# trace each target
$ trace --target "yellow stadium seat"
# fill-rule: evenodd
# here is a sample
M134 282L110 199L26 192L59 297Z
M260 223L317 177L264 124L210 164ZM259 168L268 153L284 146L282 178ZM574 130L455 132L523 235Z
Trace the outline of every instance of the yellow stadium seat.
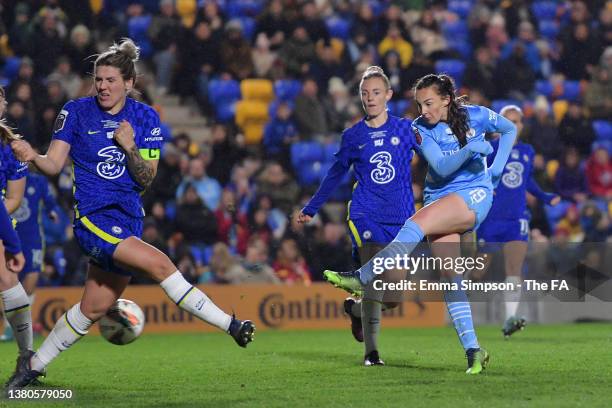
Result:
M196 0L176 0L176 9L177 13L181 18L183 25L190 28L194 25L196 17L197 11L197 4Z
M90 7L94 14L97 15L99 14L102 9L104 5L104 0L90 0L89 3L90 3Z
M557 171L559 167L559 163L558 160L552 159L553 160L549 160L546 164L546 173L550 180L554 180Z
M553 103L552 108L556 124L559 124L565 115L568 109L568 101L564 100L558 100Z
M235 123L243 132L247 144L260 144L263 137L264 128L269 119L268 112L268 103L255 100L241 100L236 104L235 117Z
M274 94L273 85L272 81L265 79L246 79L242 80L240 85L242 97L245 100L254 100L263 102L267 103L271 102L274 98Z

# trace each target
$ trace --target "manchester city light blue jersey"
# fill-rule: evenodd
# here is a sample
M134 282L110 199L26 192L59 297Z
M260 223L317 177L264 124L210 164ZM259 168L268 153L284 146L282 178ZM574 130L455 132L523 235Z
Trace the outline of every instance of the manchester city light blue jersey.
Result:
M472 158L468 160L456 171L448 177L443 177L437 174L430 166L426 177L424 194L426 202L430 202L451 193L468 188L475 188L479 187L489 189L493 188L490 175L487 170L486 158L477 153L473 153ZM460 150L459 142L446 122L439 122L434 125L429 125L421 115L413 123L413 128L419 137L432 139L440 148L444 155L450 155ZM486 132L494 132L497 128L499 115L487 108L480 106L468 105L462 108L467 110L469 121L469 130L466 136L468 141L484 141Z
M24 163L17 160L9 144L0 143L0 187L3 197L6 191L8 180L18 180L27 176L28 172L27 163Z
M76 218L81 217L99 209L114 205L121 207L124 211L134 217L140 217L144 215L139 194L144 190L128 173L126 153L113 139L114 132L122 120L127 120L134 129L136 145L145 159L157 161L163 140L158 114L149 106L129 98L120 112L114 115L108 113L99 108L95 97L87 97L68 102L61 111L56 121L53 139L61 140L71 145L70 156L73 162L74 195Z
M57 204L52 191L49 187L49 183L46 177L31 172L27 177L24 195L19 207L12 215L17 222L16 229L19 236L24 246L30 247L42 244L43 239L42 220L43 206L47 214L54 209Z
M336 154L337 159L347 167L353 164L355 173L356 183L350 205L349 214L351 218L367 217L373 221L385 223L402 223L414 213L414 201L411 180L411 162L416 144L416 140L411 129L411 121L389 115L388 119L385 124L377 128L370 128L363 119L343 133L340 150Z

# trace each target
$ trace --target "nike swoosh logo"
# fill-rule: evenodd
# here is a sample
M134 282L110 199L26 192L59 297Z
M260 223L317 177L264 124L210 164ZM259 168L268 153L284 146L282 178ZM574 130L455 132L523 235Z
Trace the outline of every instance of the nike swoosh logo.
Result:
M364 148L367 144L362 144L364 145L359 145L358 147L360 150Z
M88 134L91 135L96 134L101 132L99 130L97 131L88 130Z

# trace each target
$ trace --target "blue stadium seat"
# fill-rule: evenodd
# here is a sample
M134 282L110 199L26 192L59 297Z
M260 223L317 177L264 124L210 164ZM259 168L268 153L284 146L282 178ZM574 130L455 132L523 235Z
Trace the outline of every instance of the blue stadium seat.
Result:
M269 104L268 113L270 118L274 118L276 116L276 112L279 105L281 101L280 99L275 99ZM283 100L283 102L286 102L290 107L293 112L295 108L295 103L291 100Z
M546 96L548 98L550 98L552 94L553 90L553 85L547 80L538 80L535 85L536 93L539 94Z
M198 265L205 265L204 258L204 254L202 248L200 248L200 246L195 245L191 245L190 248L190 252L193 258L194 258L194 262Z
M323 163L319 161L314 162L306 162L300 163L295 169L298 176L298 181L300 185L305 186L311 186L319 184L321 179L324 174L322 171Z
M165 205L165 212L166 216L169 220L173 220L176 218L177 208L176 203L173 201L168 201Z
M226 2L224 6L222 7L224 12L229 19L233 18L248 17L255 17L259 15L263 11L265 2L261 0L232 0Z
M608 139L598 139L592 143L591 150L592 151L594 151L599 148L603 148L607 150L610 156L612 156L612 140Z
M284 80L279 80L275 81L274 86L274 91L277 98L283 100L293 100L301 93L302 87L302 83L298 80L290 80L286 79Z
M326 25L328 30L331 37L339 38L346 41L350 38L350 22L337 16L333 16L325 20Z
M450 50L454 50L460 54L462 58L467 59L471 58L473 52L473 48L469 41L460 37L457 38L447 39L447 43Z
M438 60L435 64L435 69L437 73L445 73L451 76L455 81L457 88L461 87L463 75L465 68L465 64L463 61L455 59L444 59Z
M557 9L557 5L555 1L536 1L531 6L531 10L536 20L548 20L556 18Z
M410 105L411 101L404 99L399 99L401 100L392 101L388 102L388 106L389 112L392 115L400 117L403 117L406 110Z
M472 2L464 0L452 0L448 2L447 10L458 15L462 19L467 19L472 7Z
M602 140L612 141L612 121L600 120L596 120L592 122L592 126L598 141L604 141Z
M334 161L335 159L335 153L339 151L340 147L340 142L331 142L333 143L326 144L323 146L324 152L324 156L323 158L326 163L330 163Z
M445 24L442 28L443 33L445 38L449 40L453 39L454 40L463 40L468 41L469 37L469 33L467 23L461 20L458 20L454 22L449 22Z
M496 99L498 100L493 100L491 106L491 110L498 113L504 106L511 105L516 105L520 107L522 105L520 101L511 99Z
M238 81L234 80L226 80L214 79L209 82L208 87L208 94L209 100L215 103L221 103L233 101L237 101L241 96L240 89L240 85Z
M385 12L388 7L388 2L377 0L371 0L367 2L371 8L373 13L375 17L378 17Z
M150 57L153 53L154 49L148 37L147 32L152 20L151 15L145 15L141 16L133 17L128 21L128 32L129 36L140 48L140 52L143 57L146 58Z
M62 248L58 248L54 250L53 255L53 264L59 276L64 276L66 272L67 261L65 257L64 252Z
M243 35L243 39L244 37L248 42L252 42L253 41L256 28L256 23L254 18L248 17L240 17L238 18L242 25L243 31L242 30Z
M556 39L560 29L559 25L556 21L550 20L542 20L538 22L539 32L544 39L553 40Z
M226 123L234 120L235 114L237 101L232 101L228 102L219 103L215 105L216 117L220 122Z
M297 169L301 165L307 163L318 162L323 161L324 153L323 146L317 142L298 142L291 145L291 160L293 167Z
M546 205L544 206L547 219L552 230L556 225L566 213L568 209L572 204L571 202L562 200L560 203L555 206Z
M2 76L8 79L9 82L13 80L17 77L21 63L21 57L6 57L4 66L2 70Z
M562 98L571 101L575 101L579 99L581 90L579 81L575 81L565 80L563 86L563 93Z

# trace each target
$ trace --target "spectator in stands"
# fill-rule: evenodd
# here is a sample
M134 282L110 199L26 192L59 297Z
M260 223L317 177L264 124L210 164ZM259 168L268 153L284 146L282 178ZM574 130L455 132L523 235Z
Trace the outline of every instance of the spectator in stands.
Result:
M498 81L498 95L502 97L521 100L529 98L533 91L536 78L535 72L527 58L525 46L520 42L516 42L513 47L511 52L507 58L499 60L496 71L496 78L504 78L504 81Z
M162 157L159 163L156 177L147 193L145 193L145 202L149 203L153 201L160 201L164 204L175 200L177 190L182 178L180 168L180 152L173 144L164 144Z
M298 247L294 239L288 238L282 240L275 260L273 263L273 267L277 277L284 283L291 284L300 283L308 286L311 282L310 272L306 263L298 248Z
M433 10L429 9L424 9L420 18L410 31L410 35L413 43L418 45L425 56L434 60L446 57L448 45L443 35L439 24L434 18ZM385 69L387 73L389 72Z
M587 198L587 180L583 171L580 167L581 165L579 152L574 148L568 148L565 152L564 157L560 164L555 176L555 190L563 199L578 203L584 202Z
M502 49L501 58L503 60L508 60L515 52L517 45L521 45L524 52L524 57L533 72L537 74L540 69L540 53L535 42L536 40L535 30L533 24L527 21L523 21L518 26L518 33L517 37L506 43ZM507 21L508 25L507 26L510 31L511 29L511 23Z
M169 253L167 244L157 225L157 221L151 217L147 217L143 222L143 227L142 240L158 249L167 255Z
M610 226L610 220L608 216L600 210L600 209L593 201L587 201L580 212L580 224L584 233L584 242L590 243L593 242L605 242L609 232Z
M254 65L254 72L256 77L261 78L271 78L273 67L278 58L277 53L270 50L270 42L264 33L261 33L256 36L255 46L252 50L252 57Z
M546 161L553 159L559 159L561 155L561 147L559 142L558 131L550 112L550 105L544 96L538 96L535 101L534 106L534 115L526 120L525 134L525 138L534 148L538 155L542 155Z
M83 87L83 81L79 75L72 70L69 58L63 56L58 59L56 67L52 73L47 78L47 80L59 83L68 99L72 99L80 97L81 91Z
M497 59L500 57L503 46L509 41L504 18L499 14L493 14L485 32L485 44L493 56Z
M71 67L75 67L76 72L82 77L85 77L92 74L94 58L91 57L97 53L92 41L90 30L84 25L79 24L73 27L70 33L69 41L66 46L66 54L69 58Z
M231 253L229 249L225 243L219 242L213 245L211 258L210 259L209 270L199 276L198 283L240 284L246 280L248 276L246 270Z
M587 161L585 171L589 190L592 195L597 198L608 200L612 200L612 163L610 160L608 150L600 146L595 148L592 154Z
M595 138L591 122L583 115L582 108L579 102L570 100L568 110L559 125L559 136L565 148L572 147L576 148L580 154L584 157L588 156L591 151L591 146Z
M237 19L229 21L225 26L225 36L221 43L220 54L223 70L231 74L235 79L240 80L248 78L253 74L254 70L251 47L243 35L243 30L242 23Z
M279 50L290 31L290 25L289 23L283 14L283 4L281 0L273 0L268 3L266 10L257 18L256 32L255 30L258 39L262 33L269 42L270 49L275 51Z
M221 204L215 212L215 216L217 221L217 237L218 241L223 242L228 245L231 250L235 253L245 253L246 241L248 239L247 220L246 213L239 210L236 194L231 188L224 188L222 195Z
M584 241L584 232L581 227L579 210L576 205L571 205L562 219L558 223L555 230L555 240L558 242L569 242L578 243ZM567 265L572 263L559 263L556 265Z
M266 125L264 131L263 143L267 157L280 161L284 161L285 168L289 162L287 158L289 157L289 149L291 144L299 140L296 124L292 118L292 111L290 103L286 101L281 101L277 106L272 118Z
M31 141L34 137L34 123L26 110L22 102L18 100L14 100L8 104L6 118L7 123L11 126L19 130L19 133L23 135L25 140Z
M330 36L324 21L320 18L315 2L312 0L307 0L302 3L301 12L301 17L300 22L304 25L309 37L314 44L318 44L321 40L323 46L330 46Z
M309 74L317 80L318 89L323 90L327 89L328 82L333 77L338 77L344 80L346 73L346 71L340 63L339 59L331 46L323 46L319 48L318 57L311 66Z
M244 260L242 261L242 265L246 270L249 275L249 282L256 283L280 283L280 281L272 268L268 263L268 258L269 248L265 241L256 236L249 239Z
M329 81L327 97L323 99L324 104L330 131L339 134L345 129L350 126L353 118L361 113L359 109L355 104L343 80L337 77L333 77Z
M15 54L19 56L27 55L30 46L30 42L32 39L32 25L30 19L30 8L27 3L19 2L15 7L15 16L13 26L8 31L8 37L9 45Z
M410 34L407 26L403 19L402 11L399 6L395 4L391 4L386 9L383 14L378 17L378 25L380 30L380 34L384 35L388 35L390 27L396 27L399 31L399 35L408 42L410 39ZM384 52L380 54L384 56Z
M257 182L257 191L258 195L266 195L271 198L273 207L278 208L288 215L297 199L299 192L299 188L297 184L286 172L279 163L269 162L260 175Z
M212 31L216 35L221 35L224 27L224 17L221 13L219 6L216 1L206 1L197 16L195 23L196 25L202 21L207 23Z
M494 99L497 95L497 91L498 83L496 75L496 61L487 47L478 47L475 52L475 58L473 59L467 64L463 79L465 86L471 89L478 89L489 99Z
M36 67L37 74L41 77L45 77L52 72L57 60L65 51L64 46L64 42L60 36L58 30L58 22L56 16L49 14L42 18L40 24L35 30L33 36L35 40L31 42L30 53Z
M316 81L311 78L306 78L303 83L302 92L297 97L295 101L295 112L294 116L301 139L310 140L317 137L326 136L328 131L328 125L326 119L326 114L321 100L318 95L319 91Z
M167 212L163 202L159 201L155 201L152 205L150 212L151 216L151 221L155 222L157 230L163 239L166 240L171 236L174 231L174 223L167 214Z
M591 30L588 25L584 23L580 23L573 27L572 36L564 40L561 45L561 51L559 64L559 69L566 75L567 79L576 80L588 79L590 73L598 61L600 49L595 37L591 34Z
M247 155L244 145L239 143L240 139L237 139L229 127L221 123L214 123L211 128L212 154L212 159L210 163L207 167L207 173L213 178L219 181L222 186L226 185L229 181L232 169L238 163Z
M386 31L386 35L380 43L379 42L378 49L379 55L385 55L388 51L393 50L399 54L400 58L400 63L402 68L407 68L411 63L413 55L413 45L402 36L400 28L396 25L392 23Z
M300 21L294 27L290 38L284 42L279 52L279 57L283 64L287 75L294 78L301 78L310 71L310 66L315 57L315 47L304 25Z
M351 35L352 39L363 35L366 44L377 44L381 41L383 36L380 31L379 22L373 12L371 4L367 2L361 2L358 6L358 10L353 22Z
M217 228L216 219L212 211L206 206L198 195L195 185L188 183L185 187L183 193L180 198L175 221L176 229L183 233L185 240L188 245L196 245L201 246L213 244L216 240L217 236Z
M371 55L376 55L377 53L376 47L373 45L374 43L368 41L368 35L372 30L368 30L364 28L357 30L353 30L353 33L351 37L346 43L349 58L352 64L357 64L361 58L364 53ZM370 6L366 3L360 7L368 7Z
M592 79L586 91L584 100L591 119L600 119L609 120L612 116L612 46L608 46L601 57L599 65L594 68Z
M312 249L313 255L308 258L313 280L322 282L323 278L322 271L333 266L339 270L349 270L354 266L351 254L351 241L347 234L345 225L337 222L328 222L323 225L321 233L317 237Z
M183 197L187 186L190 185L194 188L197 194L208 209L212 211L217 210L221 196L221 186L217 180L208 176L206 172L206 164L204 159L200 157L190 159L189 163L188 172L179 185L176 191L176 197L178 201Z
M155 50L153 60L155 64L156 72L156 84L158 93L163 95L167 92L171 85L173 71L176 63L177 48L182 36L182 32L181 21L175 10L174 0L159 0L159 15L154 15L148 28L147 35L151 42Z

